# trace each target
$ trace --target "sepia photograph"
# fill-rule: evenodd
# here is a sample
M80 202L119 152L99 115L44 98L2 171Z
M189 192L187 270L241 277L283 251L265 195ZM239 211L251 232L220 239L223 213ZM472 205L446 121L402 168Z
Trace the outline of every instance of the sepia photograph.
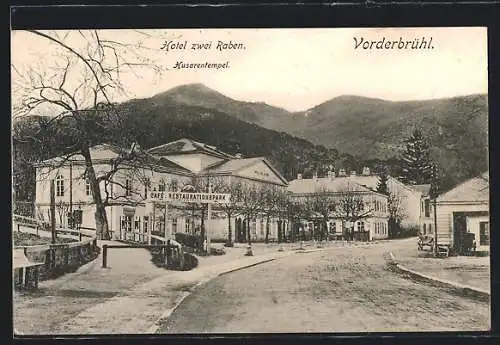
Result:
M488 39L486 27L391 27L383 28L10 30L12 202L12 313L14 337L50 335L317 333L490 331L491 327L490 232L488 121Z

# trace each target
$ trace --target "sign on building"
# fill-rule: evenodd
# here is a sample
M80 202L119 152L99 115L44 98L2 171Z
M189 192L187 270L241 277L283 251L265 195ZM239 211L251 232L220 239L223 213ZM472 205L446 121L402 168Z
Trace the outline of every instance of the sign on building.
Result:
M171 201L186 202L199 203L222 204L226 204L230 202L230 194L220 193L203 193L181 192L159 192L153 191L149 193L149 201Z

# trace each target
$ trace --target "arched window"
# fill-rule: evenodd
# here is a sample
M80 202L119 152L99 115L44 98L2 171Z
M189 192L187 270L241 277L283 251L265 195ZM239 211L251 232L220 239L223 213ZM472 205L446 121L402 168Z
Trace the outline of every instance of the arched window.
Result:
M59 174L56 178L56 196L60 197L64 196L64 180L63 176Z

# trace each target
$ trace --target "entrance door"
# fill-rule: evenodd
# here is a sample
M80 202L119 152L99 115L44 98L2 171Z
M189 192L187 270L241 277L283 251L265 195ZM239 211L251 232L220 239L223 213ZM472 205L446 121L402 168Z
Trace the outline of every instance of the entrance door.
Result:
M454 246L461 254L463 247L463 240L465 235L464 235L467 231L467 219L464 213L455 213L453 214L454 236Z

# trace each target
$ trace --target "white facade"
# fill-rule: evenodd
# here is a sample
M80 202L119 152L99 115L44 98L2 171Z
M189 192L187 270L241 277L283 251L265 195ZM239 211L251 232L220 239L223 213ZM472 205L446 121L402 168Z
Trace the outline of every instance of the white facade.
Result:
M368 232L368 240L384 239L388 237L388 226L389 212L387 202L387 196L374 191L349 179L341 178L321 178L301 179L290 181L288 189L298 203L307 204L317 193L325 196L332 205L327 223L331 234L340 235L346 233L346 227L350 226L354 226L354 233L359 233ZM354 224L348 224L345 215L341 215L342 211L333 205L339 205L342 198L345 198L345 193L351 194L354 199L362 200L365 209L359 213L360 219L354 222ZM319 223L324 219L320 214L310 216ZM310 230L312 222L306 221L307 227Z
M418 227L420 224L420 202L423 195L422 192L407 185L393 177L388 176L387 185L388 191L399 200L403 215L401 225L405 227ZM371 173L368 168L364 168L362 174L352 174L335 176L334 172L329 173L328 177L317 179L345 180L364 186L372 190L376 190L379 182L379 176Z
M131 170L125 167L114 174L112 180L114 184L100 184L101 196L103 200L108 196L109 206L106 207L109 228L114 239L129 239L144 242L147 231L154 230L153 234L174 236L176 232L193 233L199 231L201 220L198 211L194 215L189 204L170 204L166 209L164 204L160 203L152 209L147 199L148 191L175 191L192 182L196 178L216 177L220 181L233 182L237 181L252 185L286 188L286 181L264 158L236 159L210 146L204 151L204 145L187 139L183 139L172 143L174 147L191 145L200 152L174 152L170 154L159 153L151 155L160 157L164 165L146 165L137 175L137 168L132 175ZM90 189L84 177L85 167L83 159L74 158L70 166L68 161L54 169L54 160L47 161L37 166L36 199L37 217L49 222L50 214L50 181L55 179L56 195L56 222L59 226L67 226L68 220L66 215L69 211L71 201L73 210L82 209L82 227L95 228L95 207ZM110 159L116 158L117 154L110 145L98 145L91 150L96 177L111 170ZM214 208L211 221L207 221L205 213L205 223L210 223L211 237L214 241L227 239L229 226L227 217L222 210ZM253 232L252 240L263 240L262 229L262 219L257 219ZM270 240L276 238L276 219L270 219ZM236 232L238 218L236 214L231 219L233 240L237 239ZM160 148L169 147L167 143Z

